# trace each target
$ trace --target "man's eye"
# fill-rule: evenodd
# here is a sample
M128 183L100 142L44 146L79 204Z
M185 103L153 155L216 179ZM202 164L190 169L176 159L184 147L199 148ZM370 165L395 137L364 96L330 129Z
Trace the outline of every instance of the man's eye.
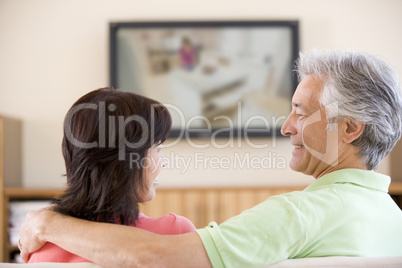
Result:
M305 115L301 114L296 114L297 118L300 119L304 119L305 117Z

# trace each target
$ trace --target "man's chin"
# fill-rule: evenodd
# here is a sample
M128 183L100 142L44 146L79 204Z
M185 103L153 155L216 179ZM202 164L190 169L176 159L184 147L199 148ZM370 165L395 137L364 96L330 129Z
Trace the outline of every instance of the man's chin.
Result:
M304 174L306 174L305 172L305 168L300 161L296 161L292 159L289 164L289 166L293 171L300 172Z

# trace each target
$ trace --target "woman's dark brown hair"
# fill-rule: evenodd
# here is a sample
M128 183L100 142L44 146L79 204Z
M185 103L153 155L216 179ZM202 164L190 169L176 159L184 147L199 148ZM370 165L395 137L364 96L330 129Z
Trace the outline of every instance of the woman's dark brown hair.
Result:
M57 212L88 220L113 223L119 222L124 225L135 224L139 211L138 203L141 193L148 189L144 181L141 160L145 159L147 150L156 144L161 143L167 138L171 127L171 118L167 109L157 101L135 94L121 91L111 88L103 88L91 92L80 98L71 108L67 114L64 124L64 135L62 145L62 150L66 166L67 188L64 194L55 200Z

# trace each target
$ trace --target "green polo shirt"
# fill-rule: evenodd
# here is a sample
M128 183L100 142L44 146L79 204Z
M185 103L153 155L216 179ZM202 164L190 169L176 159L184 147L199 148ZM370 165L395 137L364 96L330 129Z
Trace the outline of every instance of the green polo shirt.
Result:
M239 267L243 268L262 267L286 259L297 258L331 256L383 256L402 255L402 212L392 199L387 192L390 182L390 177L370 171L355 169L343 169L325 175L318 179L303 191L298 191L270 197L265 201L249 209L219 225L213 221L205 228L197 230L209 257L214 267Z

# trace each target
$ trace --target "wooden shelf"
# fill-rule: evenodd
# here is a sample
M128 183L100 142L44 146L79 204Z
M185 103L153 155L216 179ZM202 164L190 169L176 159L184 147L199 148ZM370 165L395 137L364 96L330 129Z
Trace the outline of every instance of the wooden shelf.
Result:
M15 200L27 200L25 201L34 200L50 200L59 195L63 193L63 189L42 189L17 188L15 187L9 188L5 187L3 191L2 198L2 206L3 208L1 212L3 220L2 225L3 226L1 231L4 238L0 246L2 257L0 262L10 262L10 257L13 252L18 252L18 248L17 245L14 245L9 242L8 228L9 224L9 208L9 202Z
M389 189L389 194L394 195L402 195L402 182L391 182Z
M39 189L31 188L33 189L27 188L5 188L4 193L5 198L20 199L18 198L30 200L28 199L50 199L55 197L58 196L63 193L62 189Z

